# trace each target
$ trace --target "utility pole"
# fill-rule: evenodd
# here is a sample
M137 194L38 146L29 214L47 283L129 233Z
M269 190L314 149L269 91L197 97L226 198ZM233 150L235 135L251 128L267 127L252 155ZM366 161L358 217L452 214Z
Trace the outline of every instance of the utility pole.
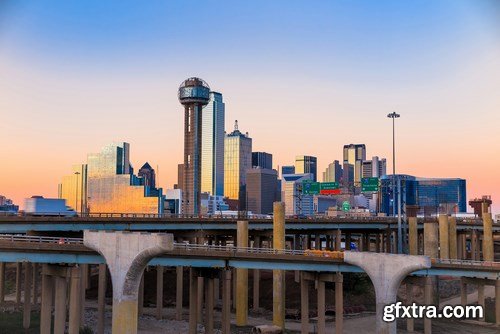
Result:
M393 146L393 169L392 184L393 206L393 216L396 216L396 186L395 182L396 174L396 169L395 146L395 119L401 116L395 112L393 112L387 115L388 118L392 118ZM402 244L403 246L403 241L401 217L401 198L400 194L401 190L400 180L398 178L398 203L397 201L398 209L398 253L401 254L403 249Z

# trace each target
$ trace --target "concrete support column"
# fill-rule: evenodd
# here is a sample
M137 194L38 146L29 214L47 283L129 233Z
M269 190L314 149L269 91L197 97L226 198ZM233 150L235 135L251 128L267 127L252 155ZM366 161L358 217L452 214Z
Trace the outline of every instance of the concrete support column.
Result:
M386 323L383 319L383 314L384 306L397 302L397 291L402 280L409 274L414 271L431 267L431 263L428 257L420 256L370 253L364 252L344 252L344 262L355 265L363 269L367 273L371 280L375 289L376 299L376 325L377 333L382 334L396 334L396 322Z
M483 212L483 261L494 261L494 247L492 227L493 222L491 213Z
M412 255L418 255L418 232L417 221L417 217L408 217L408 223L409 243L409 254Z
M458 259L457 235L457 228L456 217L452 216L449 219L449 258L452 259Z
M477 231L473 229L471 232L471 260L473 260L474 261L479 259L479 255L477 239Z
M107 273L106 264L99 264L98 288L98 313L97 334L104 334L105 322L105 299L106 289L107 277L106 279Z
M440 214L438 219L439 225L439 250L440 250L439 254L441 259L449 259L449 230L448 215L442 214Z
M467 304L467 295L468 297L467 290L467 284L463 277L461 279L461 304L462 306L466 306Z
M406 297L407 295L406 302L407 307L413 303L413 286L411 283L407 283L406 286ZM407 321L407 331L409 332L413 332L414 330L414 319L412 318L408 318Z
M141 277L148 262L154 257L167 251L173 250L173 235L162 233L150 233L98 231L92 231L84 230L84 245L99 252L105 259L109 269L112 280L113 288L113 313L112 334L137 334L138 310L138 294Z
M24 291L23 317L23 327L27 332L30 327L31 313L31 291L32 269L32 263L26 261L25 266Z
M144 272L141 276L140 285L139 283L138 300L138 315L139 317L143 315L144 307Z
M69 323L69 334L78 334L79 332L81 320L81 308L82 304L80 298L81 300L81 295L80 290L84 288L82 284L81 275L81 269L78 267L72 267L70 273L70 288Z
M258 269L254 269L253 272L253 308L254 310L258 310L260 306L260 270ZM254 248L260 248L260 237L255 235L254 240ZM294 241L298 239L296 235L294 239ZM294 246L298 246L297 244Z
M483 283L479 283L478 288L478 305L482 306L483 310L485 310L485 288ZM479 319L480 321L484 321L485 319L484 317Z
M438 224L434 221L430 220L428 221L424 221L424 255L428 256L431 258L438 258Z
M431 277L427 276L424 279L424 304L427 305L432 305L433 290L432 281ZM424 318L424 334L431 334L432 332L432 326L431 319L428 318Z
M5 298L5 262L0 262L0 305L4 302Z
M284 270L273 270L273 324L276 326L281 327L284 332L285 329L285 274ZM285 247L285 204L282 202L273 202L273 247L277 250L283 250Z
M325 323L325 310L326 312L325 303L325 283L323 280L319 279L317 281L317 320L318 318L317 325L317 333L320 334L325 334L326 330Z
M392 253L392 244L391 240L392 232L390 228L389 227L386 231L385 236L385 253Z
M319 234L316 234L315 237L315 249L317 250L321 250L321 239Z
M341 251L341 230L339 229L336 230L335 241L335 250L337 251Z
M158 265L156 269L157 270L156 291L156 317L157 321L162 319L163 305L163 287L164 269L162 266Z
M183 266L177 266L176 269L176 320L180 321L182 318L183 295Z
M214 332L214 278L210 277L206 280L206 295L205 299L206 303L206 311L205 332L207 334L213 334Z
M47 263L43 265L42 282L42 295L40 317L40 334L51 334L52 320L53 298L54 282L53 277L45 273L48 267Z
M16 265L16 307L20 307L21 303L21 282L22 268L22 264L21 262L17 262Z
M197 317L197 322L202 324L203 320L203 311L204 291L204 278L200 276L200 277L197 278L197 290L198 288L197 297L197 313L196 311Z
M346 233L345 242L345 249L347 250L351 250L351 233Z
M80 266L81 274L81 287L80 291L79 291L81 295L79 300L80 300L81 305L80 310L80 315L81 319L85 319L85 310L86 294L86 290L89 285L90 285L89 272L89 265L87 264L83 264Z
M67 282L65 277L55 276L55 301L54 324L54 334L64 334L66 326L66 319L67 289Z
M236 316L236 326L246 326L248 319L248 269L242 269L238 268L236 271ZM248 221L237 221L237 247L248 247Z
M301 298L301 334L309 334L309 282L305 279L304 275L305 276L303 272L302 271L300 280Z
M33 305L37 305L38 303L38 286L39 268L39 264L37 263L33 263L33 268L32 272L33 272L32 278L33 286L32 284L33 290L32 295Z
M495 319L497 327L499 324L500 326L500 279L497 279L495 282Z
M222 321L221 328L222 334L230 334L230 322L231 300L231 270L225 268L222 272L222 279L223 283L222 294Z
M343 331L343 315L344 311L343 304L343 276L341 272L334 274L335 290L335 334L341 334Z
M196 269L190 268L190 279L189 302L189 334L196 334L197 332L198 317L197 314L198 290L198 278L194 270Z

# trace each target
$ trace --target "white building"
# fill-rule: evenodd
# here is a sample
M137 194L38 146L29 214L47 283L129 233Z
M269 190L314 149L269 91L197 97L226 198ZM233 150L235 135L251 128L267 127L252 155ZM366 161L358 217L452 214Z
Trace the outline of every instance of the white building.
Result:
M303 215L310 216L314 215L314 206L313 195L304 195L302 192L302 182L306 180L312 181L314 177L312 173L307 173L303 174L288 174L282 175L282 200L285 204L285 215Z

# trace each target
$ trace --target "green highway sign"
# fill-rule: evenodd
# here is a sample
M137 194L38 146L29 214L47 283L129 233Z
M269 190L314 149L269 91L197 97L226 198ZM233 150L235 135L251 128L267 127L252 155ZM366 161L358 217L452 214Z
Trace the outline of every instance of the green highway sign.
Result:
M320 194L328 195L335 194L340 194L340 191L338 182L322 182L324 183L320 183Z
M376 177L367 177L361 179L361 190L363 193L366 192L378 192L379 188L379 179Z
M303 194L309 195L313 195L321 193L320 192L320 184L319 182L307 181L303 181L302 185L303 189Z

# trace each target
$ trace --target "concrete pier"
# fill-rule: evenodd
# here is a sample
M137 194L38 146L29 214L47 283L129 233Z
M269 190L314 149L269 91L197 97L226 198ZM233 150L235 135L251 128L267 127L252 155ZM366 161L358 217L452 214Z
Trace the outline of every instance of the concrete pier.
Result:
M317 281L317 333L320 334L325 334L326 330L325 323L325 310L326 312L325 303L325 283L323 280L319 279Z
M66 327L66 318L67 312L66 314L67 298L67 284L66 277L60 276L55 276L55 302L54 325L54 334L64 334Z
M79 334L80 327L81 323L81 307L82 307L80 290L84 288L82 284L81 275L81 271L79 267L72 267L70 273L70 292L69 315L69 334Z
M440 214L438 219L439 225L439 254L441 259L449 259L449 232L448 215L442 214Z
M222 293L222 315L221 319L222 321L221 328L222 334L230 334L230 322L231 300L231 270L225 268L222 272L222 286L223 284Z
M456 217L452 216L450 217L449 218L449 258L452 259L457 259L458 257L457 236L457 228Z
M0 262L0 305L4 302L5 298L5 264L4 262Z
M483 261L494 261L494 247L492 227L493 222L491 213L483 212Z
M27 332L30 328L31 314L31 293L32 289L31 285L32 277L32 263L26 261L25 266L24 292L23 315L23 327Z
M301 300L301 334L309 334L309 281L306 279L304 271L301 274L300 282Z
M335 292L335 333L340 334L343 332L343 315L344 311L343 302L343 274L341 273L334 274Z
M273 325L280 327L284 330L285 328L285 270L273 270ZM282 202L273 202L273 249L281 250L285 248L285 204Z
M253 272L253 304L252 306L253 310L258 310L260 306L260 270L258 269L254 269ZM256 248L261 248L260 236L255 236L254 238L254 242L253 247ZM294 239L297 240L297 238Z
M176 320L180 321L181 319L182 321L183 298L183 267L181 266L177 266L176 269Z
M138 293L141 277L148 262L154 257L173 249L173 235L161 233L138 233L124 232L90 231L86 230L84 233L84 245L97 251L105 258L112 278L113 288L113 319L112 330L113 334L133 334L137 333L138 310Z
M98 288L98 313L97 334L104 334L105 322L105 299L107 280L107 271L106 264L99 264Z
M22 263L18 262L16 264L16 282L15 280L16 288L16 306L19 307L21 306L21 287L22 267Z
M206 308L205 332L207 334L213 334L214 332L214 277L208 277L205 282L206 290L206 294L205 298L206 304L205 308Z
M48 274L48 265L44 263L42 270L42 295L40 317L40 334L51 334L52 320L53 299L54 281L52 276Z
M439 258L438 249L438 224L434 221L428 220L424 222L424 255L428 256L431 258Z
M432 278L428 276L424 277L424 305L432 305L433 289L432 282ZM426 317L424 319L424 334L431 334L432 332L432 324L431 319L430 319Z
M412 255L418 255L418 235L417 222L417 218L415 217L408 217L409 248L409 254Z
M500 326L500 279L497 279L495 282L495 321L497 326Z
M190 278L189 283L190 281L189 292L189 334L197 334L197 326L198 322L197 313L198 291L198 278L197 274L196 269L190 267Z
M163 305L163 284L164 272L163 267L158 265L156 268L157 273L156 288L156 317L157 321L162 319Z
M236 271L236 296L235 294L236 302L236 326L246 326L248 319L248 269L242 269L238 268ZM237 221L237 247L248 247L248 221Z
M383 312L384 306L397 302L397 291L402 280L409 274L414 271L431 267L431 263L429 258L424 256L399 255L393 254L382 254L363 252L344 252L344 262L355 265L365 270L372 282L376 293L376 325L377 333L382 334L396 334L396 322L388 323L383 321Z

